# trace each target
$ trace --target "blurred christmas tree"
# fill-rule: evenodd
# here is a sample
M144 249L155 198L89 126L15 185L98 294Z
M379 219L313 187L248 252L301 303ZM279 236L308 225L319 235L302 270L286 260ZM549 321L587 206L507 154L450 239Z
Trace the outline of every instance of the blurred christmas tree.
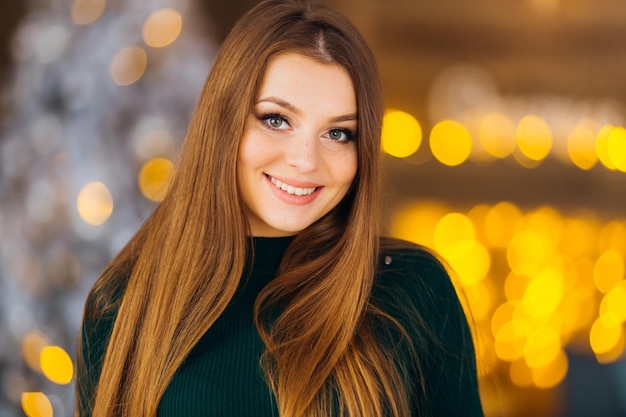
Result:
M104 266L136 230L159 199L197 97L210 66L216 47L203 37L204 29L193 4L184 0L108 0L74 0L73 4L59 0L30 0L28 14L13 37L14 69L1 93L0 158L0 417L24 412L28 415L72 415L73 406L73 384L69 357L75 358L75 342L86 294Z

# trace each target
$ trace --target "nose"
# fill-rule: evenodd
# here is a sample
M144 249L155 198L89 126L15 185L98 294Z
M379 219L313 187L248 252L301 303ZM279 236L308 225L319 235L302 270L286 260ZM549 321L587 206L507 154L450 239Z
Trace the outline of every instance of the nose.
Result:
M313 171L317 168L319 160L319 145L317 139L312 133L302 132L301 133L293 136L286 140L286 147L284 157L287 164L294 167L299 171L304 173Z

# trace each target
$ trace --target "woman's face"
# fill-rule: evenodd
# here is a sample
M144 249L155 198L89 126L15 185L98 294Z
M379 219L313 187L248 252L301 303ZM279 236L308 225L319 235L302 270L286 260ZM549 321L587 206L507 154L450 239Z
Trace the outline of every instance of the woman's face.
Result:
M357 157L356 140L357 126L355 93L350 76L344 68L336 64L324 64L297 53L285 53L274 56L269 62L259 92L247 120L238 156L237 174L238 184L246 209L252 236L283 236L296 234L318 220L336 206L346 194L357 172Z

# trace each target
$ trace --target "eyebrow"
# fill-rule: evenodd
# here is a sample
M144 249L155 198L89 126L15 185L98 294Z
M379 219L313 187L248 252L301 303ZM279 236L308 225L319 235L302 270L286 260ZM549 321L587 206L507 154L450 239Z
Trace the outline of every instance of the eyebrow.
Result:
M273 103L290 111L297 115L301 115L302 111L298 108L292 104L286 101L276 97L270 96L271 97L262 98L255 102L255 105L264 102L268 102ZM357 119L356 114L347 114L332 118L330 122L356 121Z

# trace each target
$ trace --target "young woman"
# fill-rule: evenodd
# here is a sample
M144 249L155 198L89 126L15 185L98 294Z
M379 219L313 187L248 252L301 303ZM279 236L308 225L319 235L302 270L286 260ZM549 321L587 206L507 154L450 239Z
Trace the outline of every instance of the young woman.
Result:
M96 282L86 303L77 369L78 416L281 416L285 417L482 416L471 333L453 287L442 265L426 251L406 243L378 237L379 138L382 119L382 99L374 58L358 31L341 15L305 1L264 0L239 20L222 46L196 107L168 195Z

